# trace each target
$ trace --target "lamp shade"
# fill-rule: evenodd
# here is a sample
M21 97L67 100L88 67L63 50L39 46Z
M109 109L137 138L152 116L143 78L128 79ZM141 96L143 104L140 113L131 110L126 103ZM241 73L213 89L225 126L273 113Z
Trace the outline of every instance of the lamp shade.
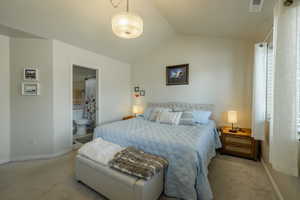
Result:
M142 107L138 105L134 105L132 109L133 114L138 114L142 113Z
M228 123L232 123L233 124L237 123L237 111L228 111Z
M135 14L127 12L123 12L113 16L112 21L112 29L115 34L119 37L129 39L136 38L140 36L143 32L143 21L141 17Z

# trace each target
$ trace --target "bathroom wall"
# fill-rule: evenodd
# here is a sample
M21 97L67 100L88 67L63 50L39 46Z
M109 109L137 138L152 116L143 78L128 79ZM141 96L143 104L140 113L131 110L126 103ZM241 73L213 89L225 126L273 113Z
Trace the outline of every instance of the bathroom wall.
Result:
M5 36L0 35L0 89L1 93L0 104L0 125L1 129L0 134L1 137L0 142L0 164L7 162L10 160L10 90L10 78L9 74L10 70L9 63L9 44L10 38Z
M85 86L85 79L89 77L96 77L96 70L94 70L82 67L76 66L74 66L73 69L73 110L76 109L83 109L84 102L85 98L84 94Z

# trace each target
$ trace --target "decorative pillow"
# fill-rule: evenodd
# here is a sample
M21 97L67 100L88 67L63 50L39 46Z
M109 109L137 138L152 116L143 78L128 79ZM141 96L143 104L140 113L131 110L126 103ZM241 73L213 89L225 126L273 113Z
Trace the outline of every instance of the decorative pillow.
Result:
M210 117L212 113L213 112L209 111L197 110L198 111L194 111L192 112L193 118L193 122L203 124L207 124L209 121Z
M152 121L156 121L158 116L160 113L160 112L165 111L171 111L171 109L169 108L156 107L155 109L154 107L150 115L149 120Z
M175 125L179 125L181 117L182 117L183 112L174 112L177 113L177 117L175 119L174 123Z
M143 115L145 120L149 120L151 114L153 110L153 108L151 107L147 107L149 108L145 108L147 109L145 110Z
M181 115L182 117L182 112L172 112L164 110L165 111L160 112L158 116L156 121L160 123L162 123L178 125L180 121Z
M180 120L180 125L193 125L195 124L193 118L193 112L191 111L184 111Z

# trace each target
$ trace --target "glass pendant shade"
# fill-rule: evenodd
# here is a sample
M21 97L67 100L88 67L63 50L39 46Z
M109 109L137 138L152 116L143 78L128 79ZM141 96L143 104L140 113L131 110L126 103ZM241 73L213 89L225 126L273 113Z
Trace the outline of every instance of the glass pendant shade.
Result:
M140 36L143 32L143 21L141 17L132 13L127 12L123 12L113 16L112 21L112 29L115 34L119 37L129 39L136 38Z

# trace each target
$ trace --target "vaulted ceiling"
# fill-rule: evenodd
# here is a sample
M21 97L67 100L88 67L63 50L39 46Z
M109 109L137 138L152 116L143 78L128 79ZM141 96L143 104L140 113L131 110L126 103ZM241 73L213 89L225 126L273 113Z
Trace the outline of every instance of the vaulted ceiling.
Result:
M146 54L157 47L165 40L177 33L181 34L204 35L216 36L252 40L262 37L270 28L272 23L272 12L274 0L265 0L264 10L260 13L248 13L249 0L130 0L130 6L132 11L138 13L144 19L144 34L139 38L131 40L120 39L113 34L111 30L111 17L115 14L125 9L125 0L124 0L119 8L113 9L109 0L0 0L0 24L32 34L42 37L52 39L57 39L76 46L83 48L127 62L133 62L136 58Z
M160 12L167 20L175 30L177 32L182 34L197 35L208 35L241 39L252 40L257 40L272 28L273 14L273 9L275 0L264 0L264 5L262 11L258 13L253 13L249 12L250 0L155 0L156 5Z

